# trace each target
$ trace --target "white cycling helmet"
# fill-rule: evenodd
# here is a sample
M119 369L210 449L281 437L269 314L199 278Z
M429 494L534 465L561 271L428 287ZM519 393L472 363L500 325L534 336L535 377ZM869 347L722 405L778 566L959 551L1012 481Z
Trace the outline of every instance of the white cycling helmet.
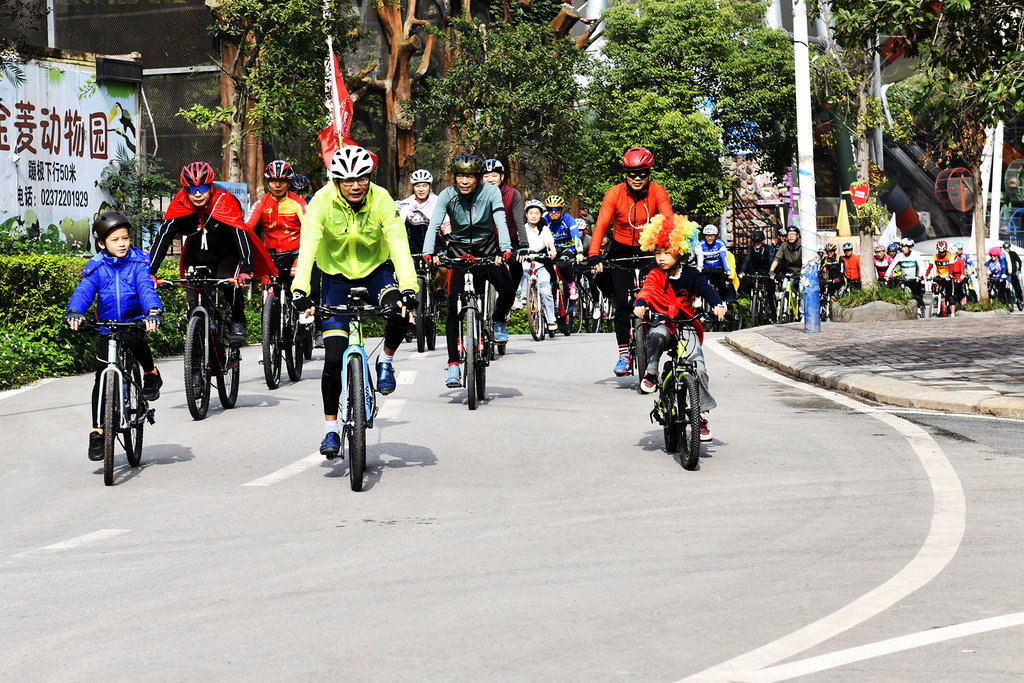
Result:
M431 173L424 169L420 169L413 172L410 179L411 184L416 185L414 184L424 183L433 184L433 177Z
M909 247L913 248L915 244L914 240L909 238L903 238L900 242L900 247Z
M541 201L537 199L531 199L526 202L524 209L524 213L531 208L537 208L541 211L542 215L546 210L545 204Z
M706 236L709 235L713 235L717 236L719 233L719 228L712 224L707 224L702 229L702 235Z
M360 146L347 145L336 151L331 160L329 170L331 178L344 180L357 178L368 175L374 168L373 159L369 152Z

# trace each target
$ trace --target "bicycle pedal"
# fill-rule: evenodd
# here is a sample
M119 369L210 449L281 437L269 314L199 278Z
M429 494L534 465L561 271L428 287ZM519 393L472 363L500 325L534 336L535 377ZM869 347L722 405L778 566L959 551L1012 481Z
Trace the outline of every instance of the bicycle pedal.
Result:
M155 424L155 408L151 408L153 409L149 409L145 415L146 420L152 425Z

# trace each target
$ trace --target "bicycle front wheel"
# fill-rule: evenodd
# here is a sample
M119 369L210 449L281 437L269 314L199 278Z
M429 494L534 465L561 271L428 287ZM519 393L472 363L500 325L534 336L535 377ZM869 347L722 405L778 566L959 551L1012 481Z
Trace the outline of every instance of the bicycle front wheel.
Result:
M529 283L527 298L527 313L528 325L532 336L535 341L540 341L544 339L543 315L538 284L534 281Z
M226 409L234 408L237 400L240 379L239 374L240 350L236 347L227 347L223 370L218 376L218 392L221 404Z
M469 410L476 410L478 403L475 383L476 373L476 367L478 362L477 353L477 327L476 310L472 308L466 308L464 316L463 352L465 356L463 374L464 383L468 391L468 404Z
M272 390L280 386L281 365L280 326L281 305L277 295L271 294L265 299L262 320L262 346L264 375L268 388Z
M415 329L418 353L424 353L426 349L427 301L428 296L426 290L427 286L425 277L419 277L417 281L419 292L419 296L415 313L416 318L415 323Z
M119 382L117 373L111 369L105 372L105 380L104 401L102 410L104 481L105 485L112 486L114 480L113 467L115 445L117 441L117 432L121 426L118 417L118 406L120 402L117 392Z
M683 391L677 392L677 404L680 434L685 449L680 455L680 462L685 470L694 470L697 466L699 458L701 442L701 424L700 403L698 381L694 374L686 373L683 378L684 382Z
M366 403L365 388L362 359L355 354L349 357L347 377L348 381L348 400L346 409L348 414L349 468L351 489L357 492L362 490L366 459L365 445L366 441Z
M206 417L209 405L210 389L210 375L205 360L208 331L201 316L196 315L189 320L186 335L184 358L184 383L186 402L190 413L194 420L201 420Z
M678 394L670 366L666 363L666 372L668 376L664 378L664 383L661 388L658 403L662 415L665 444L667 453L676 453L679 447L680 425L682 417L677 410L676 402Z
M128 384L127 389L127 412L126 420L127 426L124 432L123 444L130 467L138 467L141 461L144 425L146 420L141 398L142 377L139 363L133 359L122 367L130 368L126 374L125 380Z

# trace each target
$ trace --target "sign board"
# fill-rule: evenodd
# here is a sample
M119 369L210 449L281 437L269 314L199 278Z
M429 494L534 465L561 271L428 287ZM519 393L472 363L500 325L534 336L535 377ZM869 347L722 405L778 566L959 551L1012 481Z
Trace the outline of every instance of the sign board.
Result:
M850 191L852 200L855 206L859 208L865 204L868 198L870 189L867 181L857 183L850 184Z
M215 181L213 184L215 188L220 189L233 195L238 199L241 205L243 215L248 215L249 207L249 198L248 187L246 183L234 182L225 182Z
M31 60L13 64L0 78L0 224L3 228L36 229L53 234L68 242L71 249L90 249L90 227L94 216L111 208L110 198L97 186L104 169L118 158L134 159L136 142L134 114L136 108L135 85L116 82L97 83L93 65L76 61Z

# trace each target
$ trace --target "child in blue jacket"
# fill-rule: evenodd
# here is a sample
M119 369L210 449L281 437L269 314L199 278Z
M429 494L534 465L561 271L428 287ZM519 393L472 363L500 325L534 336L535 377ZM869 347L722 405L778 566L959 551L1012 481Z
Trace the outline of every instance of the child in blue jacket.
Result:
M83 314L97 300L97 319L103 321L127 322L144 319L146 331L155 331L159 325L163 309L150 275L148 254L130 245L129 235L130 221L123 213L108 211L100 215L93 224L93 232L99 252L84 266L82 279L70 299L66 315L69 326L76 331L85 319ZM155 366L152 353L141 331L136 335L126 335L122 342L145 371L143 382L142 397L149 402L158 399L162 380ZM103 460L103 443L102 430L97 423L100 377L107 364L108 335L102 327L97 346L97 370L92 396L92 429L89 442L89 459L95 461Z

